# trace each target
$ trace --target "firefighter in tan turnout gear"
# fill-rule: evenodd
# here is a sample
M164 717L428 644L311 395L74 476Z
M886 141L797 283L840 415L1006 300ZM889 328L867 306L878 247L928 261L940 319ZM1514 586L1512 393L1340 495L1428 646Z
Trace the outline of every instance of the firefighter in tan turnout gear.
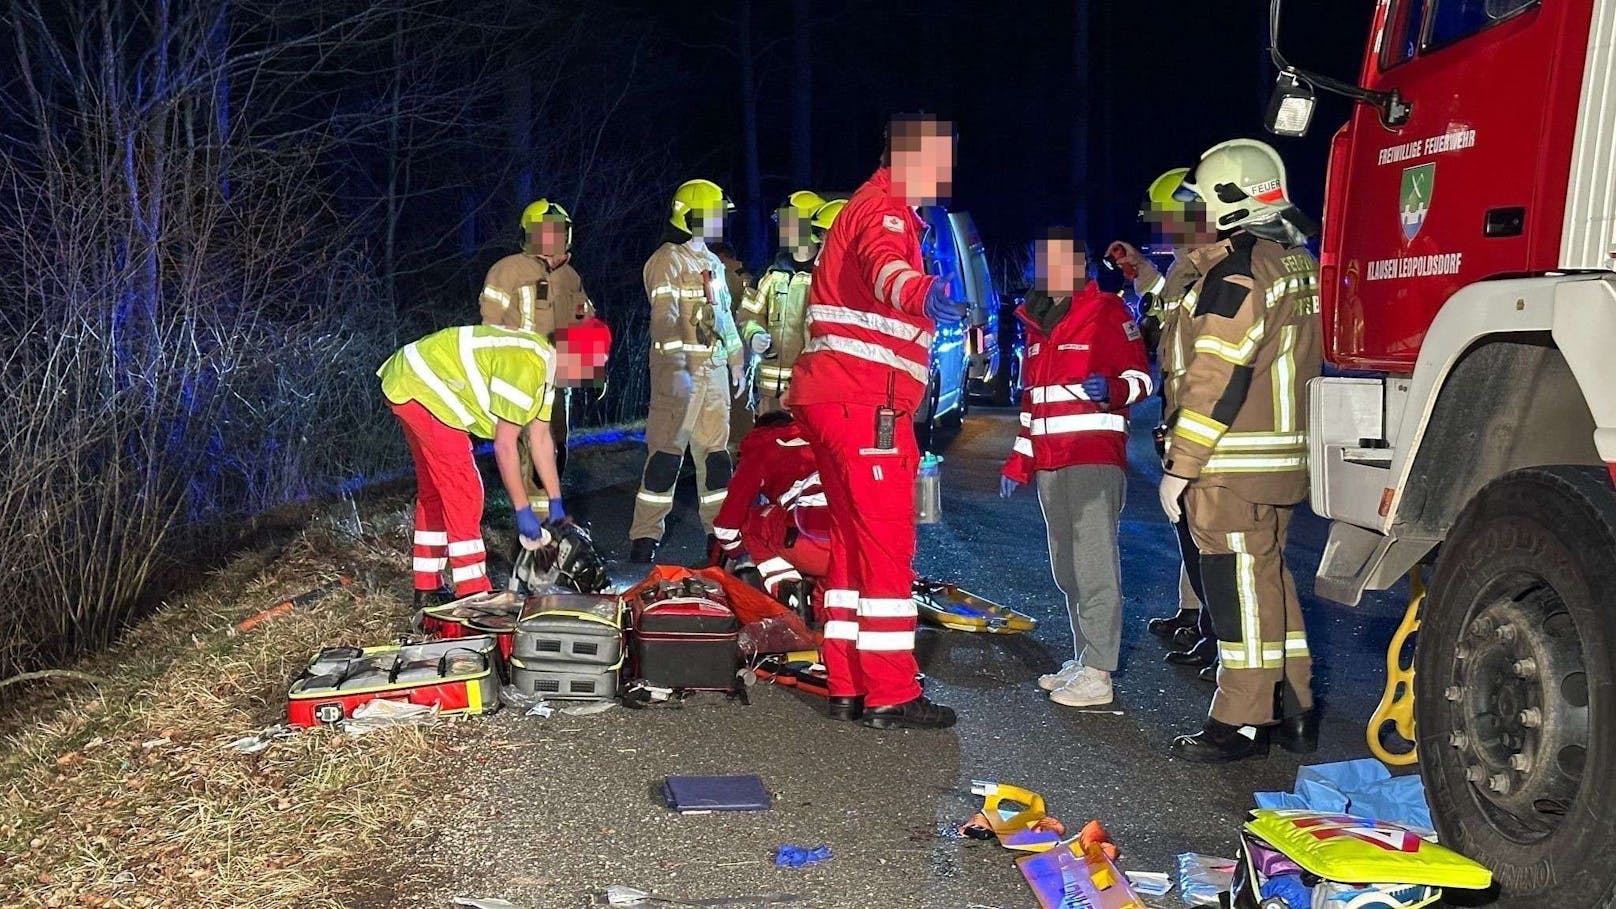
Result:
M573 224L569 214L560 204L541 198L525 206L519 221L524 240L522 252L499 259L488 271L479 300L482 323L536 334L553 343L556 330L581 323L595 314L595 308L585 292L580 277L570 263ZM557 470L564 473L569 422L570 388L551 387L553 393L549 430L555 443ZM541 519L549 518L546 496L541 496L536 473L524 433L519 448L522 476L530 499Z
M813 268L823 234L835 212L831 210L820 228L818 214L829 205L814 192L804 190L793 193L775 214L778 227L779 252L742 304L741 332L751 351L759 357L755 374L756 412L760 415L781 410L780 399L788 388L793 367L807 342L808 298Z
M1308 645L1294 582L1283 558L1292 509L1308 494L1306 384L1322 371L1317 264L1303 245L1310 226L1286 197L1284 165L1272 147L1240 138L1212 147L1184 179L1182 188L1204 203L1209 221L1223 239L1194 249L1191 262L1203 276L1182 301L1186 312L1174 322L1168 352L1185 365L1176 387L1160 494L1163 510L1176 522L1182 505L1199 552L1203 586L1219 642L1218 689L1202 731L1175 739L1173 753L1197 762L1226 762L1265 754L1270 741L1297 753L1317 748Z
M693 179L681 185L674 194L670 219L671 233L644 266L643 279L651 310L650 405L646 428L648 456L630 530L632 563L650 564L662 537L687 447L695 461L701 520L707 531L711 552L713 520L723 503L732 468L729 443L731 398L745 393L742 345L734 319L723 265L706 244L722 238L726 213L734 207L714 182Z

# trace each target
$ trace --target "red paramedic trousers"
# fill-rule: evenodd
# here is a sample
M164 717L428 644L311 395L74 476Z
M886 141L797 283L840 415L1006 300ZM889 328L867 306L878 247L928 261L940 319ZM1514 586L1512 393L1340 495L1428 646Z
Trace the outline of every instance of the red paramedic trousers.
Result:
M826 577L830 558L829 539L829 520L826 508L816 506L785 510L775 505L753 510L742 528L742 540L745 551L754 561L763 578L765 589L771 595L777 595L780 583L806 579L819 582ZM792 530L796 531L795 539L788 546L786 541Z
M862 404L822 403L792 407L815 453L830 520L830 558L825 583L824 658L832 697L864 695L868 708L908 703L921 695L914 649L917 614L912 595L916 531L914 521L914 483L920 457L911 422L904 414L897 419L894 450L876 450L876 406Z
M415 468L418 486L414 527L414 590L434 591L440 588L442 571L448 567L456 598L491 590L484 545L480 532L485 490L475 462L470 434L445 424L416 401L389 405L400 420Z

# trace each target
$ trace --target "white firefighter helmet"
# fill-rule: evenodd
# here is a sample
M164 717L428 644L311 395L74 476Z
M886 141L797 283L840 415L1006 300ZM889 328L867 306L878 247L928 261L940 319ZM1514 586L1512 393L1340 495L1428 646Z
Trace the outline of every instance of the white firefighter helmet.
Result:
M1211 225L1221 230L1272 220L1293 206L1288 199L1285 166L1277 152L1264 142L1251 139L1235 139L1220 143L1207 150L1184 178L1179 188L1179 198L1203 201Z

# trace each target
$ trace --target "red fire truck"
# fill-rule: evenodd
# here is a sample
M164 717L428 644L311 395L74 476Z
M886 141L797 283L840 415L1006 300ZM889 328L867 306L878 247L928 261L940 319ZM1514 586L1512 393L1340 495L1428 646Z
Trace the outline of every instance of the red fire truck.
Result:
M1316 87L1356 98L1352 119L1332 138L1320 260L1329 373L1310 389L1312 506L1332 524L1315 588L1323 597L1355 605L1365 590L1388 589L1420 564L1430 567L1413 662L1414 734L1427 792L1443 841L1494 869L1500 906L1571 909L1616 905L1616 373L1616 0L1378 0L1358 84L1341 83L1293 66L1277 48L1281 0L1272 0L1274 59L1281 72L1268 126L1282 136L1305 132Z

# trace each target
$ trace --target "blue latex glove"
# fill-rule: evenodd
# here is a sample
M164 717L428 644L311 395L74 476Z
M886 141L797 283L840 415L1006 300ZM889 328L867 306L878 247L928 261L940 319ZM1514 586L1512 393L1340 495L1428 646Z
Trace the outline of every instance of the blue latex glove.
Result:
M1014 479L1001 475L1000 480L1000 494L1001 498L1009 498L1022 484Z
M568 520L568 516L563 506L563 500L560 497L548 499L548 510L550 523L562 523Z
M515 514L517 528L520 535L534 541L543 540L544 533L541 522L530 505L517 510Z
M1082 387L1089 400L1101 404L1108 403L1110 395L1109 380L1098 374L1092 374L1082 382Z
M832 857L830 847L822 846L811 849L804 847L788 845L781 845L777 850L775 857L775 863L777 867L802 867L819 863L828 860Z
M949 299L945 282L939 279L933 282L925 302L925 314L937 322L952 323L961 321L967 313L966 304Z
M1312 888L1305 886L1299 874L1283 874L1268 879L1260 888L1260 895L1265 901L1276 897L1284 900L1289 909L1309 909L1312 904Z

